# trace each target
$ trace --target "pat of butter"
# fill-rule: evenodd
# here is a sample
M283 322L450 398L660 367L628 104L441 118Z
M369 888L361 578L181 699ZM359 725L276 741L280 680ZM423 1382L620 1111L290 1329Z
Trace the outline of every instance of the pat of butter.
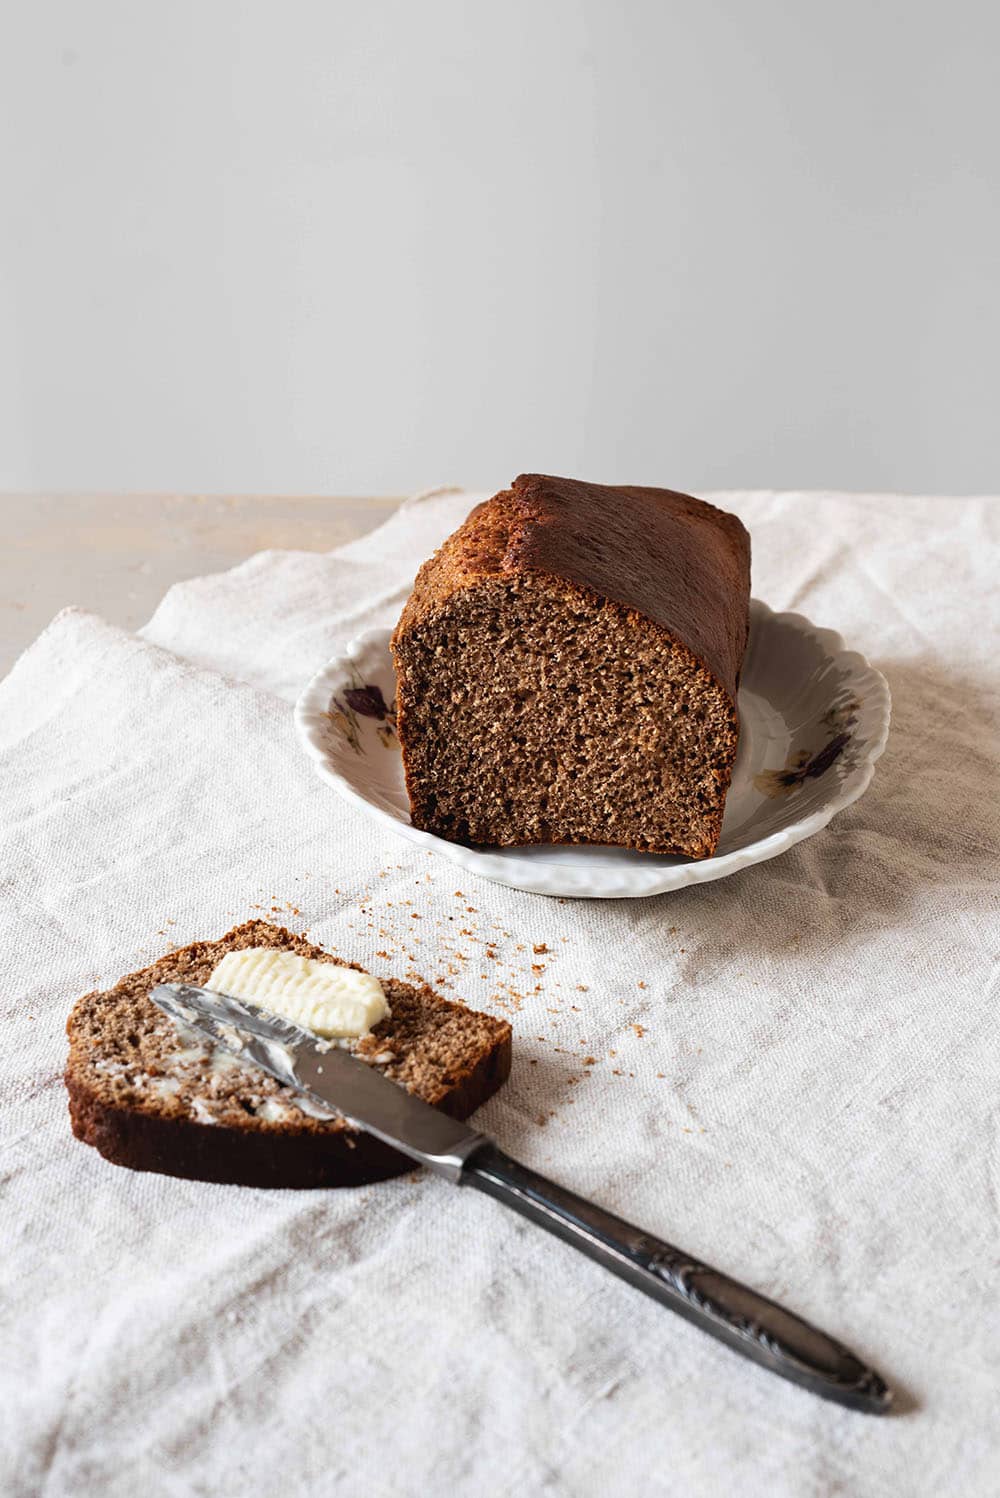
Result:
M283 1017L327 1039L362 1037L390 1012L382 986L374 977L352 969L270 948L250 948L227 953L214 969L205 987L244 1000Z

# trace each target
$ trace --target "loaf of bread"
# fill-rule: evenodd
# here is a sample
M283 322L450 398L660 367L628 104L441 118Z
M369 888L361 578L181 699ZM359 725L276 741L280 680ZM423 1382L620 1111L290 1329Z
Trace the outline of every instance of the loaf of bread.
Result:
M658 488L614 487L527 474L477 509L421 569L393 636L399 734L414 825L468 846L590 842L704 859L716 850L738 741L737 688L749 630L749 538L739 519L693 497Z
M115 1164L182 1177L234 1184L274 1187L322 1187L363 1184L412 1170L413 1161L341 1119L314 1118L305 1112L302 1097L258 1069L206 1041L198 1031L178 1028L147 996L162 981L203 985L226 952L265 946L332 963L341 961L297 935L262 921L250 921L216 941L191 944L120 980L111 990L87 994L76 1003L66 1025L71 1046L65 1074L73 1133ZM392 1013L356 1044L357 1053L427 1102L458 1118L466 1118L501 1086L509 1074L511 1058L510 1024L441 998L428 989L388 979L382 981Z

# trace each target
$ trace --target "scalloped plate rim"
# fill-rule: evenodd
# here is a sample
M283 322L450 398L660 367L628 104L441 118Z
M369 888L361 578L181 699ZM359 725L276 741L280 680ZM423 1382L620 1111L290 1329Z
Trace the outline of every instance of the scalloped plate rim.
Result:
M470 872L524 892L566 898L643 898L700 883L712 882L779 855L822 830L840 812L858 800L868 788L887 741L891 715L891 696L885 676L858 651L850 650L837 630L817 626L797 611L776 612L755 597L750 609L772 626L785 626L803 634L808 632L830 660L849 668L871 688L871 701L879 717L865 757L840 781L826 803L794 822L740 848L699 861L634 864L615 872L585 864L575 871L570 864L544 865L512 853L500 854L451 843L389 813L352 785L337 769L323 740L331 694L346 665L354 665L378 644L387 652L391 629L379 626L362 632L310 679L295 704L294 719L298 739L319 774L341 797L406 840L440 855ZM657 861L660 855L637 855Z

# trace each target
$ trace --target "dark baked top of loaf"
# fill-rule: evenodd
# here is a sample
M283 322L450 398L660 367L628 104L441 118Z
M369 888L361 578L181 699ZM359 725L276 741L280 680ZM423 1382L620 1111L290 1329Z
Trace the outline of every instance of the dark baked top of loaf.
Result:
M475 508L420 576L400 623L401 630L458 590L488 577L531 572L548 575L644 615L688 648L734 700L748 631L750 539L739 518L694 497L664 489L633 486L609 486L543 475L519 475L510 489Z

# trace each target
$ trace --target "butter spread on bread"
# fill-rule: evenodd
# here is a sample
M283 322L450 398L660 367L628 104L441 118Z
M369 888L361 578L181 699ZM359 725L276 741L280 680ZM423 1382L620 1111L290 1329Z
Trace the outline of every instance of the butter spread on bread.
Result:
M390 1012L381 983L373 975L351 968L337 966L292 952L256 947L227 952L213 970L205 986L211 990L249 1002L328 1039L358 1038L371 1032Z

